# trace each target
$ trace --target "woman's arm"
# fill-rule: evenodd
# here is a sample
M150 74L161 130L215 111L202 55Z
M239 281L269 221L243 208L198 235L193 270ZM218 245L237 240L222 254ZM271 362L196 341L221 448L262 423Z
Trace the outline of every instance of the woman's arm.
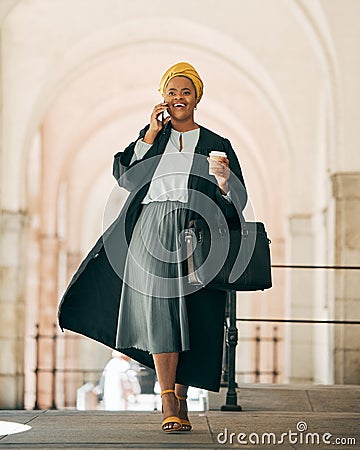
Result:
M135 160L133 163L132 161L135 153L134 153L136 142L144 137L150 125L148 125L140 131L137 140L129 144L127 148L123 152L119 152L114 156L113 167L113 175L117 181L120 187L123 187L129 191L131 191L136 188L141 180L141 173L140 165L138 169L131 169L139 162Z
M140 132L137 140L131 143L123 152L119 152L114 156L113 169L113 174L120 186L130 191L137 189L143 184L149 169L146 165L136 164L141 160L137 156L135 150L138 141L141 140L146 144L150 144L147 150L149 150L156 139L163 126L168 122L169 118L168 116L163 123L158 120L158 116L168 107L166 103L156 104L150 116L150 123L143 129ZM146 152L142 149L140 151L142 158Z
M248 196L241 168L237 156L228 139L224 139L222 144L223 148L222 150L227 153L228 164L227 162L228 170L224 172L226 173L226 177L217 177L218 184L219 188L217 189L215 194L217 203L228 221L237 223L239 219L239 213L242 212L246 205ZM228 194L226 199L223 194Z
M228 182L228 191L231 196L231 201L237 201L242 211L245 207L247 202L248 197L245 183L240 165L236 154L231 145L230 141L226 138L224 141L224 151L227 153L229 161L230 174Z

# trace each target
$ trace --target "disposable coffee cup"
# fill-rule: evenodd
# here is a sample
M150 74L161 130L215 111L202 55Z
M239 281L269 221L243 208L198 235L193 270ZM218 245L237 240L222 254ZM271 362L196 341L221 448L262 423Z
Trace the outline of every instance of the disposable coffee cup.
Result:
M210 157L209 164L209 174L212 175L213 175L212 170L217 166L219 161L221 161L225 158L227 158L227 156L226 152L218 151L211 151L209 154L209 159Z

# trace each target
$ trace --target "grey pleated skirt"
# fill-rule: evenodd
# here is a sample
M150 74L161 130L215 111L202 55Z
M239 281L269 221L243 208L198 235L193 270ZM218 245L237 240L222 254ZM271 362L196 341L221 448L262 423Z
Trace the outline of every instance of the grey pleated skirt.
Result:
M121 293L116 345L119 350L132 347L153 353L174 352L182 352L190 349L187 311L183 288L180 234L184 228L186 212L185 204L180 201L154 201L143 206L141 213L133 231L125 266L123 284Z

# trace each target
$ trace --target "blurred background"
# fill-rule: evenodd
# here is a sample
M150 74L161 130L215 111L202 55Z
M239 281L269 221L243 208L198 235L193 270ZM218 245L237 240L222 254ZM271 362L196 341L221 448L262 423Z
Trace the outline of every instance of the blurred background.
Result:
M156 0L0 0L0 408L82 408L87 391L96 397L93 407L98 407L104 368L112 357L111 349L71 332L62 333L56 323L57 306L71 276L103 230L104 212L115 218L128 193L117 187L112 175L112 156L133 141L149 118L153 105L162 100L156 88L164 71L179 60L193 63L205 83L204 96L195 115L197 122L230 139L240 161L251 202L248 214L265 223L271 243L274 287L267 292L237 293L237 318L257 318L258 322L240 321L236 366L238 383L360 384L360 331L357 324L262 322L264 318L334 321L360 321L360 224L360 153L359 149L360 99L360 0L183 0L179 3ZM138 379L142 394L154 395L154 374L140 367L132 367L128 375ZM193 399L203 404L204 393L194 392ZM302 264L305 268L283 267Z

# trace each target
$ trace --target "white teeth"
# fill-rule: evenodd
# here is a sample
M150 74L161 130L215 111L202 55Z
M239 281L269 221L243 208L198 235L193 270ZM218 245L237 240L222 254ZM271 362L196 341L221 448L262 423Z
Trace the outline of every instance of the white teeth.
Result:
M177 103L179 104L174 104L174 107L180 106L184 107L186 105L182 104L181 104Z

